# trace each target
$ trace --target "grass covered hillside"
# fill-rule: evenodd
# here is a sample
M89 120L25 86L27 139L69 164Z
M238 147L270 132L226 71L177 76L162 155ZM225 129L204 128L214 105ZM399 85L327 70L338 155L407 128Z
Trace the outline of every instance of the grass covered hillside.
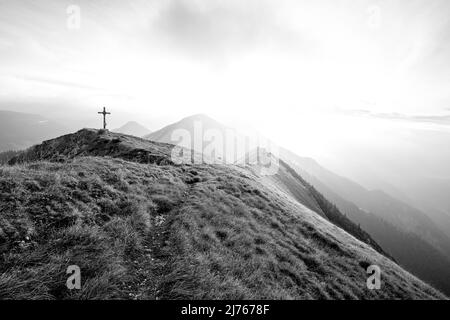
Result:
M267 185L272 187L277 192L281 192L292 200L298 202L303 205L322 216L335 225L341 228L359 240L369 245L377 251L393 260L391 256L383 250L373 238L358 225L354 223L333 204L330 202L310 184L307 182L283 160L278 159L278 169L276 174L264 176L261 178Z
M12 159L9 165L0 166L0 299L102 299L109 298L132 299L365 299L428 299L445 297L366 244L358 240L314 211L275 190L250 169L235 166L215 165L174 165L170 159L170 146L119 134L93 130L83 130L77 133L46 142ZM366 286L366 267L372 264L380 265L382 272L382 286L380 290L369 290ZM66 270L71 264L81 267L82 290L69 291L66 287Z

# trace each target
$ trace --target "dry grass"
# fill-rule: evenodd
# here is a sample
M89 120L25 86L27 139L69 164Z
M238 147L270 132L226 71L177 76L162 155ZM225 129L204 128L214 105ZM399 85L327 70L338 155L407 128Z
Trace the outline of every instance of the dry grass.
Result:
M65 298L95 299L116 298L129 298L137 295L140 280L149 279L145 289L148 298L154 297L156 285L152 270L156 268L150 256L153 233L156 229L155 222L163 212L167 212L168 205L157 194L164 191L164 182L158 183L159 190L151 185L164 174L162 170L146 173L142 166L108 160L84 158L69 164L36 163L26 166L4 167L0 169L0 269L0 298L26 299ZM70 292L64 285L68 276L64 273L69 265L77 265L82 269L83 289L78 292ZM145 264L145 270L139 268L139 264Z
M83 156L67 157L61 163L41 162L0 167L0 299L256 299L416 299L445 298L441 294L403 270L394 263L304 206L267 187L259 178L246 169L227 166L189 165L175 166L163 160L146 164L118 159L88 156L86 151ZM382 290L371 291L366 288L366 268L371 263L382 267ZM70 292L65 286L67 265L79 265L82 273L82 290ZM142 143L141 149L152 155L153 143ZM123 159L133 151L129 146L125 152L115 150ZM112 140L121 136L110 135Z
M169 230L171 250L177 250L169 264L171 268L162 283L162 298L265 299L403 299L442 297L437 292L407 273L391 261L322 218L312 211L273 192L246 173L224 167L204 168L200 171L201 182L191 187L187 199L174 215ZM369 291L366 286L366 266L375 263L382 268L384 285L380 291Z

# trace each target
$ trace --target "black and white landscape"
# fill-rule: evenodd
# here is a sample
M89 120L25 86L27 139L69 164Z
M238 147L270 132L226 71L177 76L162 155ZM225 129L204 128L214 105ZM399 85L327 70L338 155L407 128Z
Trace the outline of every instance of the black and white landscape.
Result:
M91 1L21 0L0 2L0 300L70 299L177 300L283 300L364 299L391 300L430 299L447 300L450 295L450 64L450 3L446 1L373 1L215 0Z

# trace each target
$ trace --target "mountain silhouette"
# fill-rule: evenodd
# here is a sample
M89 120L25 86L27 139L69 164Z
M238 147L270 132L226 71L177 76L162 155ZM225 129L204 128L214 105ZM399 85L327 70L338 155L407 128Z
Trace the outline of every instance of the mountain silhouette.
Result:
M173 144L178 141L173 139L172 134L177 130L186 130L194 135L194 131L196 123L200 125L202 130L214 129L224 133L228 128L224 125L204 114L197 114L192 116L187 117L177 122L167 126L159 130L145 136L143 137L146 139L161 142L169 143Z
M114 132L126 134L131 135L138 137L142 137L147 135L151 133L151 131L142 125L134 121L130 121L125 124L119 128L112 130Z

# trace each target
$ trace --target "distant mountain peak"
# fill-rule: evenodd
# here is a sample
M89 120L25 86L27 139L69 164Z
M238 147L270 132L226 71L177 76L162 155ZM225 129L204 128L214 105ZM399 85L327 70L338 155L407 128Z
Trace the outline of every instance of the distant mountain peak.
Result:
M123 126L123 127L130 126L143 126L138 123L139 122L133 121L129 121L124 125Z
M131 135L138 137L142 137L151 133L151 131L147 128L139 123L135 121L129 121L121 127L116 129L112 130L114 132Z
M184 118L176 122L166 126L161 129L144 136L145 139L161 142L170 143L175 143L172 140L172 133L176 130L186 130L192 132L194 127L197 123L197 122L201 124L203 130L212 129L224 130L228 129L227 127L216 120L205 114L198 113Z
M204 127L212 127L217 128L224 129L228 128L226 126L215 119L206 114L198 113L200 114L195 114L184 118L174 124L193 124L196 122L200 122L202 123Z
M215 120L208 115L203 113L199 113L197 114L193 114L195 115L188 116L182 119L181 121L190 120Z

